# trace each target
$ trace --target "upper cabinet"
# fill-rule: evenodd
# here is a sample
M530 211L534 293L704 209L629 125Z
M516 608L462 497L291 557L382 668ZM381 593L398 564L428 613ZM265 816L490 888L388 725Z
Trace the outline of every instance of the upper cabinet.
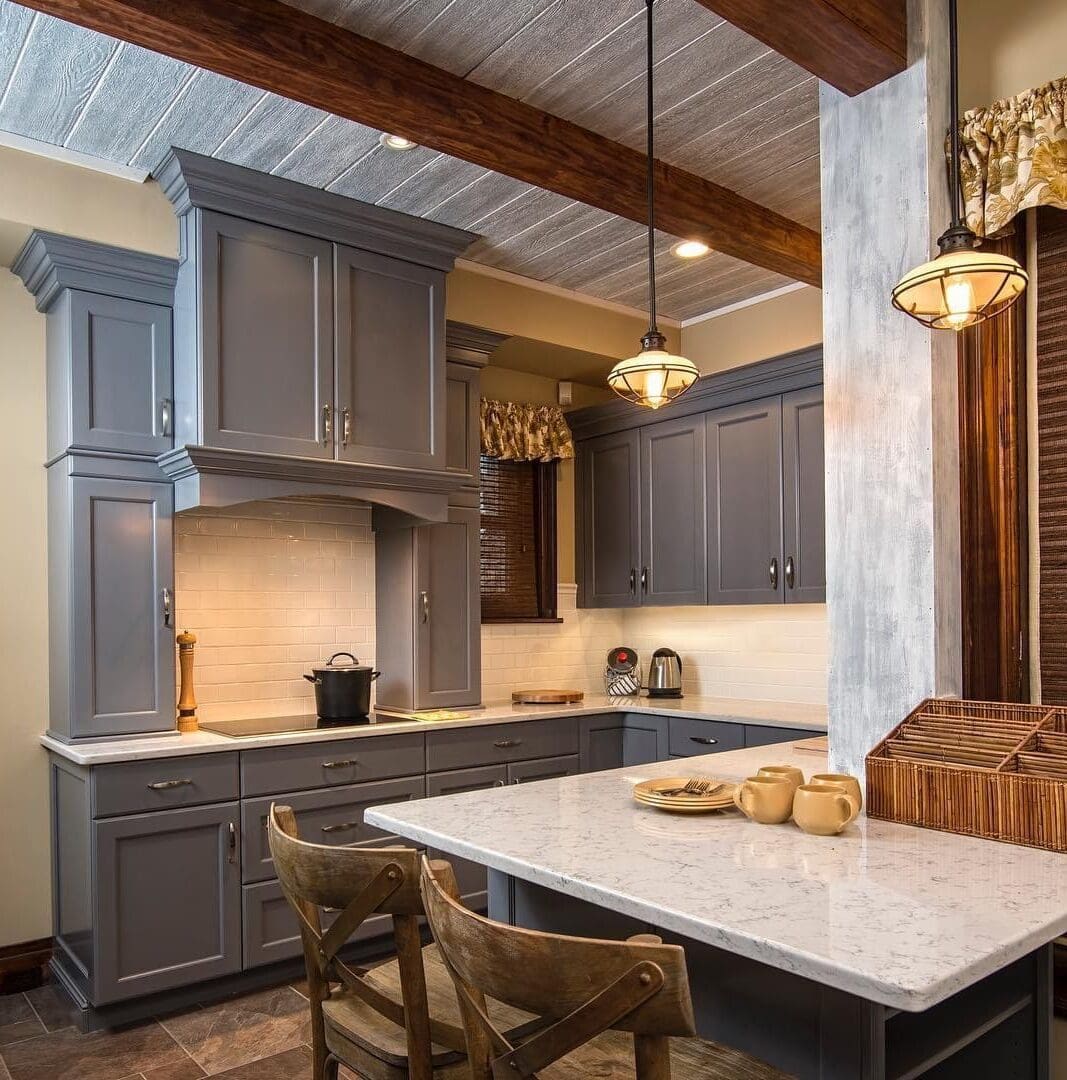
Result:
M204 496L204 484L221 474L244 477L250 484L246 498L296 493L288 484L296 478L307 492L336 493L336 486L353 484L442 495L457 486L446 467L445 278L457 255L474 239L472 234L187 152L173 149L156 173L180 220L181 256L175 299L175 450L161 464L177 482L179 508ZM302 466L262 458L263 454L303 459ZM233 482L217 499L233 502ZM426 504L398 507L426 515Z
M656 419L629 406L599 406L570 416L578 444L578 538L579 604L592 607L687 604L732 604L818 602L825 600L823 421L820 353L809 351L706 378L670 409L671 419Z

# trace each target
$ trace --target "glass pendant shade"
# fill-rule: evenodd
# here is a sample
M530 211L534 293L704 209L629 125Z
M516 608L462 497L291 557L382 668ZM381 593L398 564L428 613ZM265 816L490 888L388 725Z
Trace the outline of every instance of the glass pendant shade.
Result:
M959 248L944 252L934 259L911 270L894 288L892 298L894 306L931 328L960 330L983 321L1010 306L1027 287L1028 275L1017 262L1008 256Z
M631 403L654 409L665 405L688 389L699 376L698 370L690 360L667 352L665 338L660 334L651 334L642 339L642 351L633 357L619 361L610 372L607 382L613 391Z

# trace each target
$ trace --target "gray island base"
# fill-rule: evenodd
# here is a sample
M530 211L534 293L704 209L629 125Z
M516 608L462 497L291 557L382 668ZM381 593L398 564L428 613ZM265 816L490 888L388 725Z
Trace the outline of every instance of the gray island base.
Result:
M795 763L809 773L825 770L825 756L794 751L790 743L651 765L372 809L367 820L429 848L489 867L489 916L517 925L584 936L618 938L650 931L685 947L699 1033L756 1055L803 1080L963 1080L1047 1080L1051 1075L1051 942L1067 928L1067 860L1056 854L860 818L837 838L808 837L792 825L758 826L736 814L677 817L639 806L628 796L631 784L650 775L710 775L738 780L769 763Z

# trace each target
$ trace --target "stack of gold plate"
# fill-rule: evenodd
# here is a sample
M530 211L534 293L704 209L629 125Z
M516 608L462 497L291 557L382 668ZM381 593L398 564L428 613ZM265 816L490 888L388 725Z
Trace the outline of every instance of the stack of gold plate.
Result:
M633 798L640 803L673 813L702 813L726 809L734 805L733 800L737 785L733 782L710 779L710 788L704 793L682 792L683 787L693 778L687 777L650 779L636 784L633 789Z

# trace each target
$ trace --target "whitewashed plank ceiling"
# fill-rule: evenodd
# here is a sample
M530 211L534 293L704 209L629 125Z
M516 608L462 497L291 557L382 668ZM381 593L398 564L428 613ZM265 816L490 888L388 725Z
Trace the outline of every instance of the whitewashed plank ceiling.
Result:
M173 144L359 199L473 230L482 236L466 256L474 261L634 307L645 304L644 243L641 226L425 148L399 153L383 149L374 130L0 0L0 129L119 163L151 170ZM286 0L295 6L513 97L518 98L639 149L644 147L643 2L630 0ZM657 0L657 155L814 228L819 226L818 99L816 79L692 0ZM684 319L782 287L789 279L716 253L691 263L679 262L667 250L675 237L658 237L662 313Z

